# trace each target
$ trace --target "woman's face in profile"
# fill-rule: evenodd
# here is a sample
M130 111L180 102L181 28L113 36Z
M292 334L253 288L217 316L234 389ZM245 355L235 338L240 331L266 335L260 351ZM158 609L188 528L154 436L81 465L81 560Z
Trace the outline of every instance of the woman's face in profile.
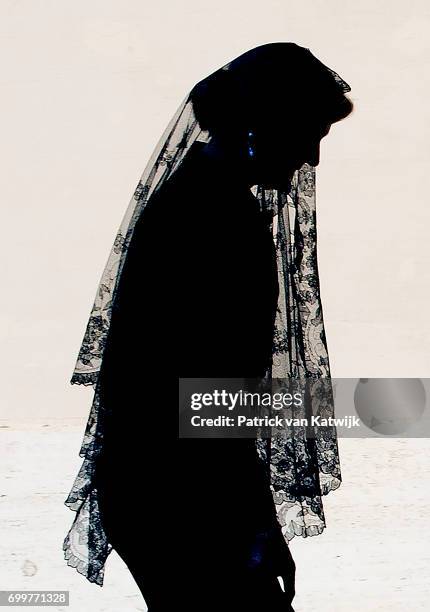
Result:
M294 172L306 162L313 166L318 166L320 159L320 140L329 133L331 125L328 121L317 117L306 117L291 121L288 124L272 121L270 117L261 124L256 126L251 130L254 152L252 164L256 180L268 188L288 188Z

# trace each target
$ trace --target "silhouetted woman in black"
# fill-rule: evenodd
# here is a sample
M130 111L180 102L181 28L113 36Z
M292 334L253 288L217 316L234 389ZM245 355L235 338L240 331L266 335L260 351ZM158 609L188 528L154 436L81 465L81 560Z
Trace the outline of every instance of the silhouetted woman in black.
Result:
M272 367L275 322L280 292L277 255L271 228L272 217L250 189L255 185L288 193L295 171L307 163L315 167L319 161L319 143L334 123L351 113L352 103L333 86L322 96L324 82L301 68L299 59L304 49L288 42L259 47L231 62L229 71L218 71L194 87L190 97L198 124L211 138L194 141L181 162L148 201L135 226L118 285L98 383L99 398L106 411L103 446L97 460L94 481L97 489L101 520L107 539L129 567L151 612L176 609L195 610L292 611L295 565L277 519L268 470L259 458L254 439L178 439L176 431L176 387L178 378L261 378Z

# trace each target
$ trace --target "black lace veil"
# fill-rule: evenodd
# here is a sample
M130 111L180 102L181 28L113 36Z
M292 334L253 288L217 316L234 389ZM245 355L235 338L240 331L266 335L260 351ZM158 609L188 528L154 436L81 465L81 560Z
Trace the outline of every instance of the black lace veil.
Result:
M98 389L98 379L120 275L136 222L152 195L180 165L194 141L209 142L211 137L202 120L198 121L195 113L196 99L211 104L211 83L223 78L226 73L237 83L253 59L282 50L289 62L285 66L285 78L292 80L300 76L304 86L321 79L340 94L350 91L350 87L338 74L315 58L309 50L292 43L273 43L255 48L230 62L197 84L182 101L159 141L137 185L117 233L100 281L70 383L94 387L94 396L80 451L83 462L65 504L77 513L63 543L65 559L91 582L103 585L105 561L112 549L101 524L94 480L95 460L103 446L103 423L104 409ZM272 215L271 226L277 254L279 295L273 342L273 358L270 376L274 378L310 378L331 377L320 296L317 257L315 167L305 163L294 175L288 192L255 185L252 189L262 208ZM270 466L272 490L279 522L287 541L298 535L305 537L320 534L325 526L322 496L339 487L341 479L336 433L332 431L311 441L297 433L291 438L272 439L269 447L261 439L256 442L260 456ZM267 96L277 95L273 88L267 88ZM257 81L255 87L264 86Z

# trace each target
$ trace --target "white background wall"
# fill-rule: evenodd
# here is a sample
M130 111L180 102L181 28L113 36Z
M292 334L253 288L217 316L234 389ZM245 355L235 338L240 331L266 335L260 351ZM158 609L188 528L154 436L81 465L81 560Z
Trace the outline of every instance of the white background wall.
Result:
M350 83L356 109L350 118L334 127L322 144L318 177L319 266L327 336L333 376L430 376L430 327L428 323L430 256L427 239L430 217L427 178L430 172L429 119L430 5L424 0L374 2L369 0L250 1L246 0L143 2L139 0L2 0L0 4L0 132L2 260L1 346L2 398L0 419L83 417L88 412L91 392L68 385L100 276L115 234L134 189L153 148L180 101L196 82L248 48L270 41L289 40L305 46Z

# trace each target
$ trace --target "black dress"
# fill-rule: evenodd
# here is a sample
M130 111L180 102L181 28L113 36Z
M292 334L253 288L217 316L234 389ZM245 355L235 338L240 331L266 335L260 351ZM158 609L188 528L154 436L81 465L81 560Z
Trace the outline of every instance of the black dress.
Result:
M151 612L171 609L166 602L173 597L176 607L191 610L232 610L271 609L270 602L281 604L280 610L291 610L275 576L283 574L290 560L288 548L280 534L268 478L251 439L177 439L177 377L260 377L271 362L272 336L278 296L277 270L272 235L248 186L235 185L234 175L201 153L202 143L195 142L179 170L153 196L137 222L121 276L100 375L100 396L108 412L103 450L97 466L97 485L104 528L112 545L124 559L137 582ZM251 572L250 568L261 551L256 544L261 535L271 533L278 561L285 566Z

